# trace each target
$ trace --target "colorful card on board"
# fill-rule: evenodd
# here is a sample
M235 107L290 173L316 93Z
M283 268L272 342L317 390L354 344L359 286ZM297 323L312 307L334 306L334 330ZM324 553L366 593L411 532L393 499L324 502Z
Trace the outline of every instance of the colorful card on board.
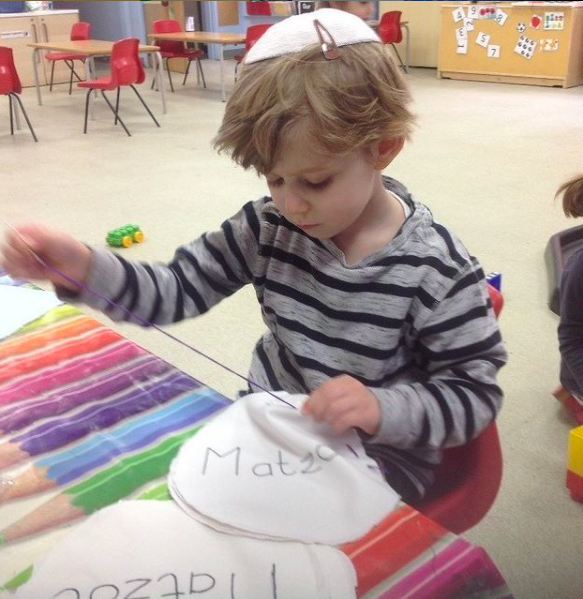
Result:
M536 40L527 37L523 35L521 35L514 49L514 52L527 59L531 59L534 52L537 44Z

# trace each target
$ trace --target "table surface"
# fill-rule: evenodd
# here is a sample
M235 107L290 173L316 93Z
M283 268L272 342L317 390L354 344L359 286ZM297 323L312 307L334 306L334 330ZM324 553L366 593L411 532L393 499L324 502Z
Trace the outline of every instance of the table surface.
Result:
M35 48L55 51L68 52L82 54L89 56L106 55L111 53L114 42L105 40L81 40L75 41L67 40L51 42L38 42L26 44L31 47ZM154 45L140 45L138 51L145 53L158 52L160 48Z
M0 343L0 461L8 444L20 446L19 464L0 471L1 475L13 477L13 487L38 491L24 499L2 503L2 535L8 530L28 531L31 535L0 547L0 585L15 586L9 583L58 542L66 532L62 525L80 523L79 514L68 523L59 513L50 516L52 504L61 497L72 497L87 515L123 498L168 499L165 478L169 464L181 445L195 430L231 403L225 397L153 355L72 306L64 305L54 308ZM486 551L449 532L403 503L360 540L339 547L352 561L358 576L357 597L369 599L433 599L469 596L480 588L480 598L511 599L512 595ZM81 415L93 410L98 424L75 432ZM190 417L179 420L168 415L170 410L178 411L180 405L190 409ZM83 462L81 447L92 442L91 462ZM96 416L102 408L118 415L115 422ZM0 270L0 284L28 285L12 279ZM115 452L96 451L96 438L102 447L115 447ZM132 409L119 408L124 397ZM91 488L94 496L89 498L86 489ZM159 431L161 421L168 423Z
M244 44L246 39L246 34L223 32L175 32L177 33L148 34L148 40L157 40L180 41L198 43L211 43L229 45Z

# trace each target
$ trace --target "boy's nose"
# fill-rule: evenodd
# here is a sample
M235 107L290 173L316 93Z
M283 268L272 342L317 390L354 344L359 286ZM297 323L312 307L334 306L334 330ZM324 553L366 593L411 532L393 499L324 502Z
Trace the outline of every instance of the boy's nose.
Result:
M286 193L284 202L285 210L288 214L303 214L307 212L309 208L309 204L303 199L299 195L292 193Z

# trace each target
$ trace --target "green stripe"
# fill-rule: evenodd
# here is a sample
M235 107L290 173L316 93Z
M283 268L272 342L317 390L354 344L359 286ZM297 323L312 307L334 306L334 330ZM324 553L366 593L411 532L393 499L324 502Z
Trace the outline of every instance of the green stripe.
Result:
M16 334L20 334L27 333L41 327L49 325L74 316L82 315L82 312L78 309L68 304L62 304L50 310L41 317L29 323L18 330Z
M33 566L31 565L25 570L20 573L8 582L2 587L0 587L0 592L4 591L13 590L19 586L27 582L31 578L33 571Z
M169 490L166 482L158 486L145 492L138 497L138 499L143 500L172 500Z
M109 468L76 485L68 488L63 492L74 496L70 503L81 508L86 514L90 514L103 507L126 497L131 493L148 482L167 474L171 462L178 452L181 445L200 430L200 425L167 439L158 445L144 452L127 457Z

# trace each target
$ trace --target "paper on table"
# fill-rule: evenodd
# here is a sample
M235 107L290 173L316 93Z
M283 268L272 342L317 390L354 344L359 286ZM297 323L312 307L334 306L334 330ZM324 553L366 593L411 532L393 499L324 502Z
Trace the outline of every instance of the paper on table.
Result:
M103 509L75 528L36 564L31 581L17 590L15 599L36 599L53 597L63 599L96 598L204 596L210 599L272 599L276 598L355 599L356 573L348 557L336 548L290 542L263 541L221 534L188 517L171 501L142 501L121 502Z
M54 293L46 291L8 285L0 285L0 339L4 338L20 329L20 328L42 316L51 309L62 303Z
M383 478L376 463L366 455L359 437L354 430L338 436L327 424L320 424L265 392L244 397L228 408L181 448L170 469L169 488L173 497L187 513L222 532L265 538L298 540L303 542L336 545L360 538L394 509L400 498ZM284 394L285 401L299 406L305 396Z

